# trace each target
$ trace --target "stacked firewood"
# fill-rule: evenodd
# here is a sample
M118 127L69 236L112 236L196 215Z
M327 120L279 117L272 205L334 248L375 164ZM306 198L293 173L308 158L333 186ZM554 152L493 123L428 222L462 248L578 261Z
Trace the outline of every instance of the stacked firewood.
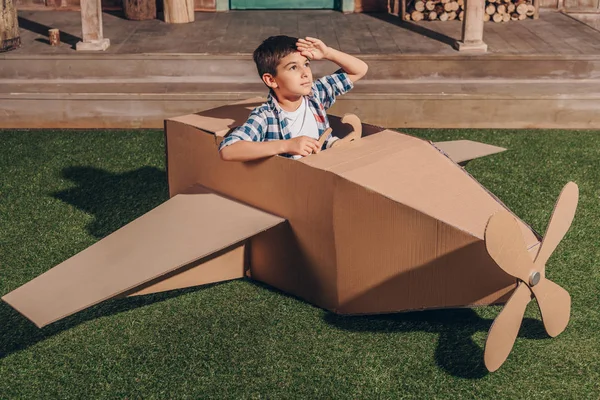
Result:
M414 0L408 5L405 17L406 21L436 20L445 21L458 19L462 21L464 17L464 0ZM531 0L486 0L485 11L483 17L484 21L504 22L522 20L535 15L535 8Z

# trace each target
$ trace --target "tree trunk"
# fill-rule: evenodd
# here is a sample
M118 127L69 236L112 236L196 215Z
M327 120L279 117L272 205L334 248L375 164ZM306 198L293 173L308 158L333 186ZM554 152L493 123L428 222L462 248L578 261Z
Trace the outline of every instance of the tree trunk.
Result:
M21 44L19 33L18 21L16 9L12 0L0 0L0 53L18 48L22 45Z
M126 17L130 20L145 20L156 19L157 12L156 11L156 0L123 0L123 9Z

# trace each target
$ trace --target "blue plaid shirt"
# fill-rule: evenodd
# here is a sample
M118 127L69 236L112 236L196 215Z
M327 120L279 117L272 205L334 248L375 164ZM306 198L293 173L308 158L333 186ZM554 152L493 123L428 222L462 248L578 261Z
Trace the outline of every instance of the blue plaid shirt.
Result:
M286 119L281 116L282 110L273 94L269 93L267 102L255 108L250 114L246 122L241 126L236 128L226 136L220 145L219 150L240 140L257 141L286 140L291 138L291 133ZM308 105L316 120L320 137L329 126L326 110L334 104L336 97L345 93L353 88L353 83L341 68L334 73L321 78L313 82L311 93L308 97ZM323 146L327 148L335 139L331 134ZM281 156L291 157L288 153Z

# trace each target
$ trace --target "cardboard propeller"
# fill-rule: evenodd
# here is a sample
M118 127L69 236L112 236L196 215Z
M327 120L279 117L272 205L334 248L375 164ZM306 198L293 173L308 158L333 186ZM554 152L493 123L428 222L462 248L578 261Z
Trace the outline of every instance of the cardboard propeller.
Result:
M527 306L533 296L537 301L545 329L551 337L555 337L565 329L570 317L571 298L567 291L545 277L545 264L568 230L573 220L578 201L578 186L570 181L563 189L557 201L544 238L536 257L532 260L525 246L522 235L516 220L508 211L501 211L490 217L485 233L486 248L491 257L505 272L517 278L519 282L513 294L491 326L485 345L484 360L487 369L492 372L498 369L508 357L516 338Z

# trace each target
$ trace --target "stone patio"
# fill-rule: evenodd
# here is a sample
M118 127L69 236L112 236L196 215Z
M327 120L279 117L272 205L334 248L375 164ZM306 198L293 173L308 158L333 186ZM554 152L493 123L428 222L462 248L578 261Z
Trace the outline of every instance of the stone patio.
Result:
M290 10L270 11L233 11L221 13L207 13L197 12L195 22L187 24L167 24L159 20L129 21L116 12L104 12L104 36L112 41L107 53L114 54L161 53L225 54L250 54L261 40L271 35L312 36L321 38L326 44L352 54L458 54L451 46L461 35L461 25L460 21L405 23L391 14L344 14L336 11ZM600 54L600 32L577 20L559 12L545 11L540 19L498 24L493 22L486 22L484 28L484 40L493 54L551 54L558 55L581 54ZM74 45L81 37L80 13L76 11L23 11L18 14L23 47L10 54L71 54L75 52ZM48 46L47 33L50 28L60 28L62 45L58 47Z

